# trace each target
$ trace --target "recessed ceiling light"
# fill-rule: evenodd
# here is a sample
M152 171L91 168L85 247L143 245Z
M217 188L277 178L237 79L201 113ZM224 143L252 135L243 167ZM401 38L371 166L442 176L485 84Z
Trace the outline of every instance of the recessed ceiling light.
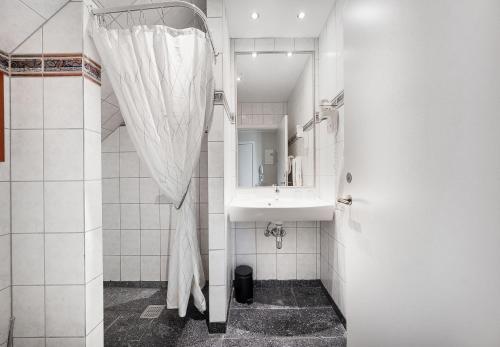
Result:
M292 52L288 52L287 55L288 57L292 57L293 53Z
M252 12L251 17L253 20L257 20L259 18L259 14L256 12Z
M305 18L305 13L301 11L301 12L298 13L297 16L298 19L301 20Z
M252 57L255 58L257 57L257 52L252 52Z

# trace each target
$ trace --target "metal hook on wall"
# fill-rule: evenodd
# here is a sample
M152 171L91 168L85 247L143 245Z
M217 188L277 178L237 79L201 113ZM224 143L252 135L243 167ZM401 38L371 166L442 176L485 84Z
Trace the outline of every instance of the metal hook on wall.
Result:
M163 11L166 9L162 8L160 9L161 15L161 19L163 24L166 25L165 19L166 13Z

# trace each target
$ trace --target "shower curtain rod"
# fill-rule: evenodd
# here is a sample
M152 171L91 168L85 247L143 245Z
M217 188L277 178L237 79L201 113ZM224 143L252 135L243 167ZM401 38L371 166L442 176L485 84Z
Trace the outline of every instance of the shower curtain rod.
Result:
M100 16L118 13L127 13L135 11L142 11L147 10L168 8L175 7L181 7L186 8L191 10L201 18L205 27L207 36L209 40L215 57L218 57L212 38L208 25L207 18L203 11L201 10L195 5L186 1L180 0L172 0L164 2L158 3L154 3L139 5L122 6L118 7L104 8L97 9L97 8L92 9L92 14Z

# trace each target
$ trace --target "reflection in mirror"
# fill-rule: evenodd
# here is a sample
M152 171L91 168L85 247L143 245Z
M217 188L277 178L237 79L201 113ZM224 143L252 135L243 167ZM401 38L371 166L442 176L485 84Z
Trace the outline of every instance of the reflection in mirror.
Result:
M314 55L308 52L290 55L283 53L236 54L238 115L237 121L238 165L238 183L240 187L251 187L277 185L284 186L314 186L314 73Z
M266 186L273 185L286 185L287 177L288 151L287 124L287 115L272 116L274 124L263 124L256 127L252 125L246 127L243 125L238 130L238 145L239 183L240 187Z

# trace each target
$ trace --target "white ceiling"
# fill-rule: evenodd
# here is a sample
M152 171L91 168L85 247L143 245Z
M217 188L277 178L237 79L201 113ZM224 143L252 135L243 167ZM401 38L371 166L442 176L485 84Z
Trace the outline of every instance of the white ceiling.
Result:
M336 0L230 0L225 2L226 14L228 19L230 36L234 38L252 38L275 37L318 37ZM260 17L256 20L252 20L250 16L253 11L259 13ZM306 15L303 20L298 20L297 15L302 10Z
M295 54L289 58L286 54L261 54L254 58L249 54L238 55L236 59L237 72L241 79L238 83L237 90L238 102L286 102L307 62L313 56L309 54Z

